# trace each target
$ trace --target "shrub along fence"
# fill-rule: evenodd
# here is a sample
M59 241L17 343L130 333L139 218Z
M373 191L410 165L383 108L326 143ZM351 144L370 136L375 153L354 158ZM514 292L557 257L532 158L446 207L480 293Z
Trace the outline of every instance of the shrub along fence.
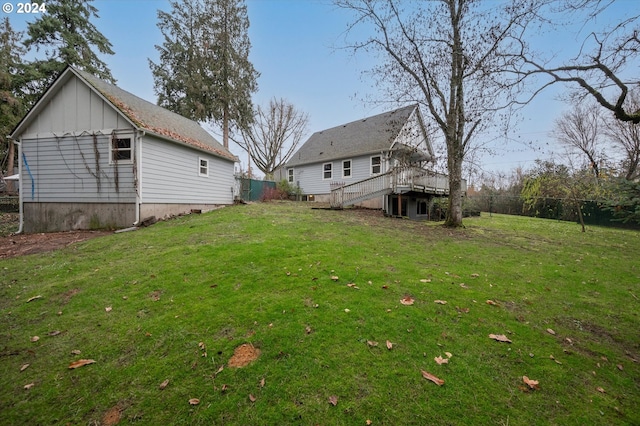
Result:
M494 196L468 196L469 203L478 209L484 212L517 215L542 218L579 222L579 216L575 203L564 199L549 198L539 199L533 208L527 208L520 197L514 196L498 195ZM603 204L593 200L581 200L581 208L585 224L592 225L640 229L640 224L634 223L624 223L615 219L612 212L605 209Z

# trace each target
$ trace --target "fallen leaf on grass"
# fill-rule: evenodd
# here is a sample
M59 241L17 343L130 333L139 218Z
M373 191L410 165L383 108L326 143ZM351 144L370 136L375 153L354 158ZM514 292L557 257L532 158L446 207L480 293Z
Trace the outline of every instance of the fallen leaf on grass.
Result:
M27 303L31 302L35 300L41 299L44 296L38 295L36 296L34 296L28 299L26 302Z
M358 289L359 291L359 287L354 283L348 283L347 286L351 288Z
M550 355L549 359L550 357L550 359L555 361L557 364L562 365L562 362L561 362L556 359L555 358L553 355Z
M105 311L107 312L111 312L112 311L112 307L110 305L109 307L105 307Z
M338 397L334 395L331 395L328 400L331 405L336 406L338 402Z
M546 329L546 330L549 334L553 335L557 334L556 333L553 329L549 328Z
M476 278L480 276L478 273L475 273L471 274L471 277Z
M373 425L372 424L373 422L369 419L367 419L365 423L367 426Z
M464 283L460 283L460 287L465 289L469 289L471 287L469 287Z
M449 352L445 352L445 356L446 354L447 358L451 358L452 356L453 355Z
M80 360L70 363L69 367L67 368L71 369L74 369L87 365L95 363L96 361L92 359L80 359Z
M449 362L449 359L445 358L443 358L440 356L434 358L435 362L439 365L446 364Z
M490 338L500 342L511 343L513 342L504 335L503 334L501 335L490 334L489 337Z
M159 386L159 389L162 390L163 390L167 387L169 383L169 379L164 380Z
M443 305L446 305L447 303L446 301L442 300L434 300L434 304L435 303Z
M34 336L32 337L31 337L30 341L32 342L36 342L40 339L39 336Z
M260 387L264 387L265 385L265 380L263 377L260 381Z
M26 385L24 385L24 389L27 390L31 389L34 385L35 387L35 383L31 382L33 383L30 383Z
M404 298L400 300L400 303L404 305L413 305L415 301L411 296L405 296Z
M420 282L423 283L430 283L431 281L431 279L420 279Z
M378 342L374 341L367 340L367 342L368 346L373 347L374 347L378 346Z
M62 333L58 330L54 330L56 331L52 331L47 334L52 337L53 337L58 335Z
M391 350L393 347L393 343L388 340L386 340L386 346L388 350Z
M433 382L439 386L441 386L444 384L444 380L440 379L437 377L426 371L422 370L421 369L422 376L426 379Z
M20 369L20 373L21 372L27 369L27 368L31 365L27 363L27 364L22 365Z
M493 306L498 306L498 303L494 302L496 301L491 300L487 300L486 303Z
M606 393L604 389L601 387L597 387L596 390L601 393Z
M249 394L249 399L252 403L256 401L257 399L253 394Z
M624 369L622 364L617 364L617 368L621 371L623 371L623 369Z
M526 376L523 376L523 382L531 389L535 390L539 389L539 381L530 379Z
M188 399L190 400L188 401L190 405L198 405L200 402L200 400L196 398L190 398L192 399Z
M76 349L77 350L73 350L72 349L71 354L76 355L80 355L81 353L81 351Z
M334 275L335 276L331 276L331 280L336 281L340 280L339 279L339 277Z

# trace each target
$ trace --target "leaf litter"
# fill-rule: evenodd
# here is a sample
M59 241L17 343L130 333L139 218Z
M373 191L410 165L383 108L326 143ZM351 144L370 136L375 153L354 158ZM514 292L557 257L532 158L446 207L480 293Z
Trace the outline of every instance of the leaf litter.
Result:
M490 338L497 341L502 342L508 343L512 343L512 341L503 334L499 335L493 334L489 334L489 338Z
M431 381L439 386L441 386L444 384L444 380L443 380L428 372L424 370L421 370L422 376L426 379L430 381Z
M70 364L68 368L70 369L74 369L91 364L95 363L96 361L92 359L81 359L70 363Z

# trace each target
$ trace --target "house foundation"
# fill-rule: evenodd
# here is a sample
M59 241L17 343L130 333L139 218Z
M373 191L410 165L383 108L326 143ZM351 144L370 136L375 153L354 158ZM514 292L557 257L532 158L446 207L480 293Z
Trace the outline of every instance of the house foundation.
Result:
M57 232L75 230L114 229L128 227L136 221L135 204L131 203L61 203L49 202L45 203L23 202L23 209L24 225L23 232L31 233Z

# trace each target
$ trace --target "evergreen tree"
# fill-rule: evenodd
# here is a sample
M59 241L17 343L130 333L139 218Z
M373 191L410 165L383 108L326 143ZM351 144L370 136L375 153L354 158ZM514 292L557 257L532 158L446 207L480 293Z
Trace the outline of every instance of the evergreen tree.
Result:
M29 86L32 94L39 95L59 74L68 64L83 70L100 78L114 83L115 81L106 63L102 61L94 51L95 48L103 55L114 55L111 42L89 21L93 18L98 18L97 8L90 3L94 0L48 0L47 5L47 12L28 25L28 37L24 43L26 48L31 49L35 48L38 52L43 48L45 55L45 59L38 59L30 64L35 78Z
M20 69L22 64L21 57L25 52L20 42L22 33L14 31L10 24L9 18L5 17L0 26L0 171L4 174L10 175L14 173L15 159L14 147L11 141L6 137L17 124L25 113L25 107L20 90L21 83L20 76ZM8 191L13 192L13 185L9 182Z
M248 36L249 23L246 6L243 0L189 0L181 2L171 1L171 13L158 11L158 25L164 37L162 46L155 45L160 54L159 64L149 61L153 76L159 105L197 121L213 121L220 124L223 130L223 143L227 148L231 126L241 129L246 127L252 122L253 108L250 95L257 90L257 73L248 58L251 45Z

